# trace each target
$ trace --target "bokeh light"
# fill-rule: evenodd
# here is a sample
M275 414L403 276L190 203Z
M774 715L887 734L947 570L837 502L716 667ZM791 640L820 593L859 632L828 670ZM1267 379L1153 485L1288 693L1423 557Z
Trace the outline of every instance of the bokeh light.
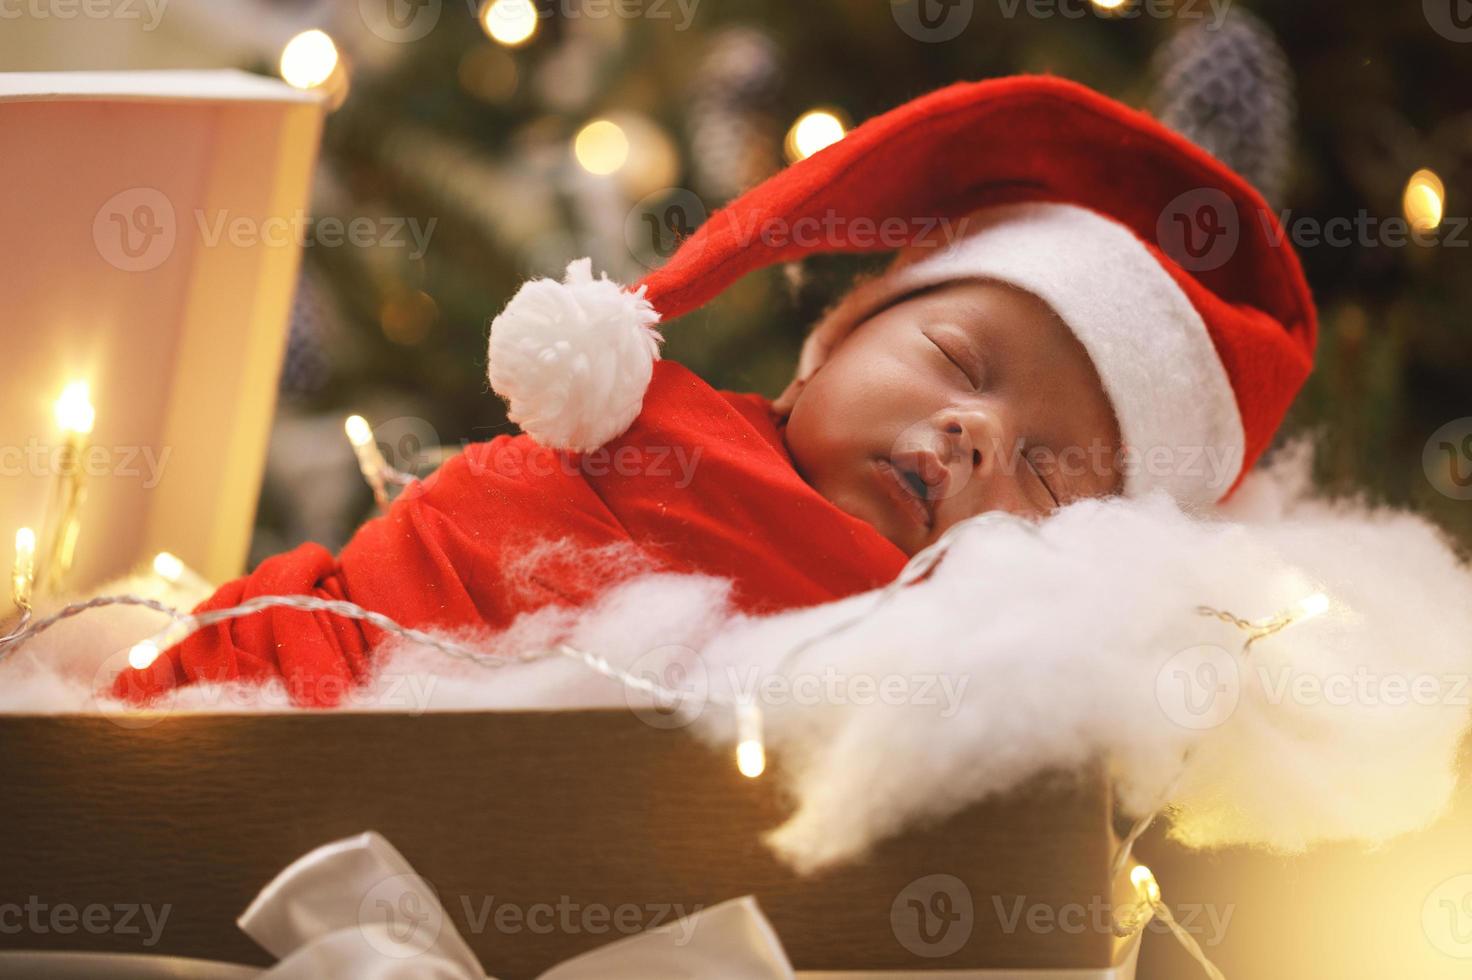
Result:
M428 293L418 290L395 293L385 300L380 310L380 324L385 337L394 343L404 346L417 345L425 340L439 315L438 305Z
M599 119L588 124L579 131L574 140L574 154L579 164L590 173L597 175L607 175L617 172L628 161L630 146L627 135L617 123L607 119Z
M1427 168L1415 172L1406 185L1403 196L1403 207L1406 218L1413 228L1419 231L1433 231L1442 223L1444 213L1445 191L1443 183L1437 174Z
M461 89L479 100L491 104L504 103L515 94L519 79L517 67L513 56L500 47L488 44L479 44L465 53L458 66L457 76Z
M340 57L336 44L324 31L313 29L301 33L292 38L283 49L280 58L280 76L289 84L300 89L311 89L321 87L332 78L339 65Z
M795 161L806 158L843 139L847 131L847 126L843 119L834 111L826 109L816 109L805 113L793 124L787 136L785 149L789 160Z
M523 46L535 36L539 25L539 15L533 0L490 0L481 7L480 21L485 31L490 38L500 44L510 47Z

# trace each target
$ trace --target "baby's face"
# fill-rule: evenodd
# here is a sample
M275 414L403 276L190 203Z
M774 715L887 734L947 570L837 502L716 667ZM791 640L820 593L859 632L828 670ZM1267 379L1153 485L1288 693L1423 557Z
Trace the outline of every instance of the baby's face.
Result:
M1075 500L1118 493L1122 482L1116 466L1120 436L1110 402L1083 346L1047 305L1029 293L992 281L953 283L911 296L874 314L856 327L806 383L793 405L786 432L787 445L802 476L837 507L870 523L908 554L914 554L960 520L997 509L1035 519Z

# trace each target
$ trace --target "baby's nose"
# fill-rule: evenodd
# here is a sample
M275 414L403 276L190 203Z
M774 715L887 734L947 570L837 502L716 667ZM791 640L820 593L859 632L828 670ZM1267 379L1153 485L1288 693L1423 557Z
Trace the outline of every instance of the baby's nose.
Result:
M946 410L938 420L938 426L948 443L948 452L953 464L966 467L970 471L979 470L985 463L996 464L1005 456L1010 426L1005 424L999 413L988 408L977 407L968 409L955 408Z

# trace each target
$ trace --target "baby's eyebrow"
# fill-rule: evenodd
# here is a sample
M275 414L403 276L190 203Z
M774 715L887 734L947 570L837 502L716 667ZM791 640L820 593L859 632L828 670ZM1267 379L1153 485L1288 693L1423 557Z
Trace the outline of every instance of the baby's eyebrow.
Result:
M945 284L933 284L913 288L907 291L885 298L862 314L859 318L859 322L863 322L878 316L895 307L937 291Z

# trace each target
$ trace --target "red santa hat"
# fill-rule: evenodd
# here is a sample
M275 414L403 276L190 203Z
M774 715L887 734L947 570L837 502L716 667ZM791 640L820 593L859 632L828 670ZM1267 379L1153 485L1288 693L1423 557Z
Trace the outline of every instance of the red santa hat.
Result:
M593 276L589 259L573 262L564 281L528 281L492 324L489 349L490 385L509 402L509 417L543 445L575 451L592 450L623 433L638 415L662 339L655 326L698 308L751 270L821 252L900 251L892 270L853 291L812 331L799 362L798 379L805 379L867 314L909 292L952 280L984 278L1010 283L1040 297L1065 321L1090 355L1113 405L1127 454L1126 494L1163 489L1185 505L1209 504L1225 497L1263 452L1312 366L1317 316L1299 262L1271 209L1250 185L1210 155L1151 119L1084 87L1051 77L1019 77L948 86L868 121L839 142L779 173L712 215L662 266L631 290Z

